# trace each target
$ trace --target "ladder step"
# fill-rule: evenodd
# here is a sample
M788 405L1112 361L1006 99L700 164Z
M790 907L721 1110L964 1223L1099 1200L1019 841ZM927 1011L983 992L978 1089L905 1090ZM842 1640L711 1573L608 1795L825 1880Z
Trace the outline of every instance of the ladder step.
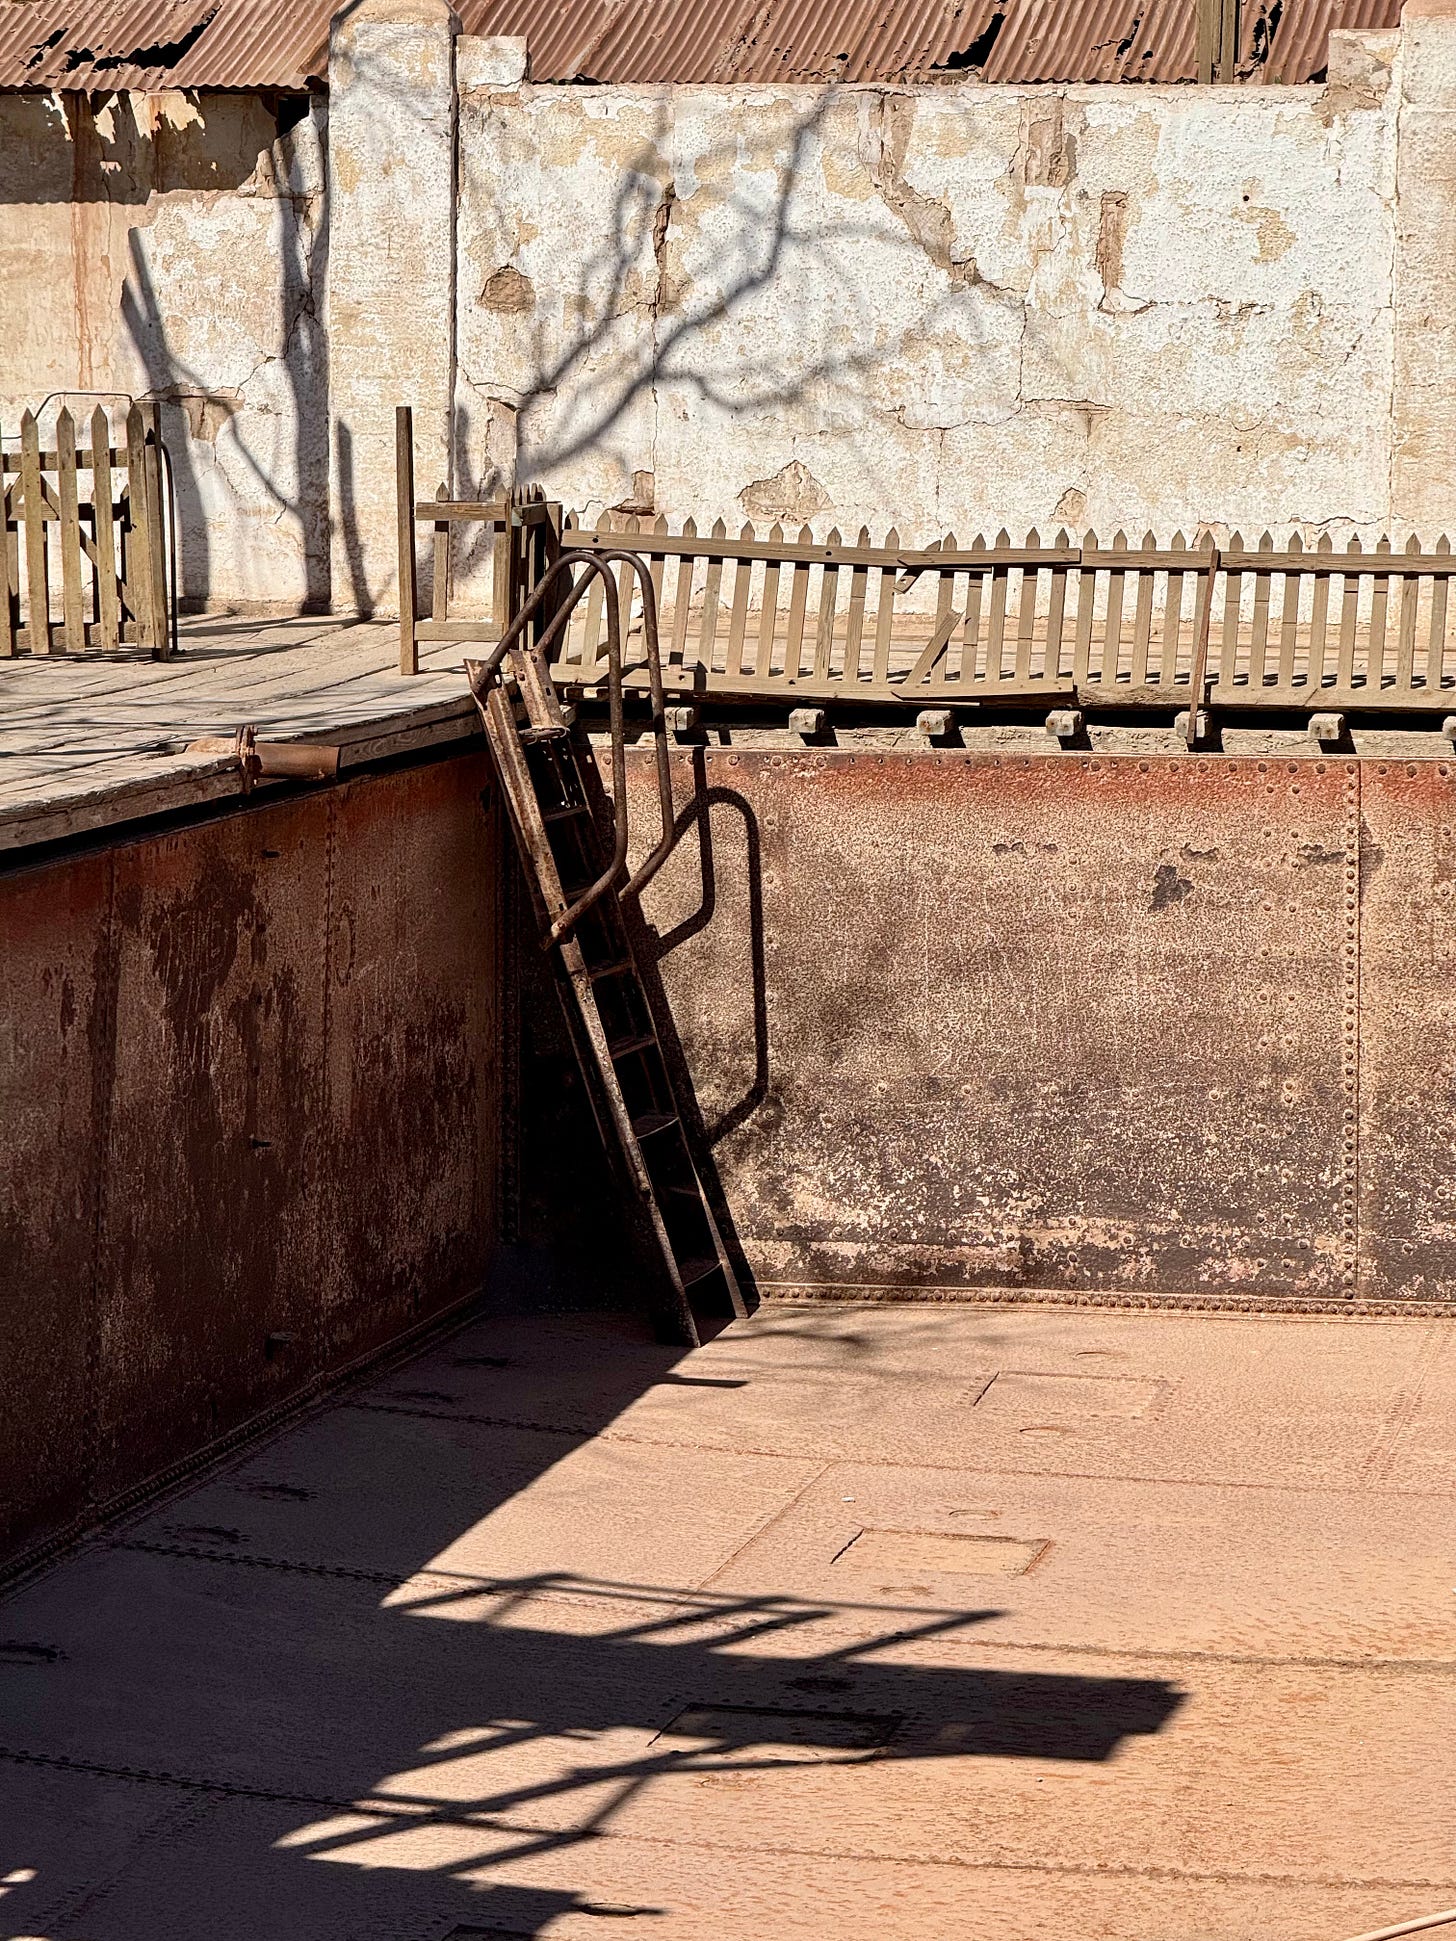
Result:
M649 1032L630 1038L608 1042L609 1055L614 1062L643 1050L657 1047L656 1034Z
M586 805L569 805L542 811L542 821L548 824L588 815L589 811Z
M658 1112L651 1112L639 1116L632 1121L633 1131L639 1141L648 1138L680 1123L678 1115Z
M518 738L522 744L531 744L566 738L569 732L565 727L553 724L527 727L518 731Z
M612 977L632 973L635 967L631 959L624 957L601 965L588 967L588 976L594 981L602 980Z

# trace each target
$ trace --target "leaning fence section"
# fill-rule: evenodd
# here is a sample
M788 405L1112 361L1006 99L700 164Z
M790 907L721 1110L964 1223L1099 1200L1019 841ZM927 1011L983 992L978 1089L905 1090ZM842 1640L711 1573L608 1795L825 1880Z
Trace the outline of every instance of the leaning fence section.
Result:
M109 653L136 648L165 659L173 646L168 592L162 448L156 410L134 404L125 417L119 444L108 412L100 405L80 428L68 408L56 413L53 446L43 446L38 417L27 410L13 439L0 433L5 593L0 619L0 656Z
M916 703L1069 700L1127 708L1203 702L1239 707L1419 710L1456 707L1456 644L1450 637L1447 590L1456 565L1449 542L1334 546L1327 536L1315 548L1234 534L1228 543L1096 535L956 540L911 546L893 530L882 540L755 529L699 531L690 518L675 532L666 519L618 515L585 529L565 520L559 543L582 552L626 545L647 558L660 605L666 681L680 691ZM555 677L589 688L602 679L605 594L596 586L564 642ZM640 622L629 587L622 587L622 616L627 640Z

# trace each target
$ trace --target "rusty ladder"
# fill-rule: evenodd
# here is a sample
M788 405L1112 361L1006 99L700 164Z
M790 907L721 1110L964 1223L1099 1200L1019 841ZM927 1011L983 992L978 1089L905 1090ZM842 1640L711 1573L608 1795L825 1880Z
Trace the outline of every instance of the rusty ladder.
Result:
M465 668L484 726L579 1064L604 1146L634 1209L637 1235L661 1260L666 1298L658 1316L663 1333L694 1346L746 1308L688 1140L683 1114L623 909L659 870L675 842L674 816L653 588L647 564L630 552L608 551L587 557L563 556L550 564L486 661L465 660ZM614 562L637 576L651 698L662 833L650 856L629 876L625 748L622 695L621 593L610 568ZM612 780L609 842L605 832L607 807L589 785L597 770L583 729L568 723L549 674L550 650L594 579L604 581Z

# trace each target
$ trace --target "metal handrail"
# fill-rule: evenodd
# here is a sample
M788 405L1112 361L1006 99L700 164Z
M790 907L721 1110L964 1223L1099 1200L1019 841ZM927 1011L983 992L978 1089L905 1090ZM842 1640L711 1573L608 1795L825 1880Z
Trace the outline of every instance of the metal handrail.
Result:
M629 834L627 801L619 588L610 566L618 563L636 573L641 595L662 832L652 851L623 887L623 896L636 896L659 871L673 847L675 822L658 635L655 590L645 560L621 548L584 555L563 554L549 565L485 661L465 660L465 671L477 703L484 706L486 692L499 678L508 654L516 650L556 581L564 574L570 588L539 637L525 644L544 686L551 687L548 649L564 631L594 577L604 581L614 836L612 860L605 871L549 925L542 947L550 948L569 936L590 908L620 880L626 867ZM577 564L585 568L580 579L572 578Z

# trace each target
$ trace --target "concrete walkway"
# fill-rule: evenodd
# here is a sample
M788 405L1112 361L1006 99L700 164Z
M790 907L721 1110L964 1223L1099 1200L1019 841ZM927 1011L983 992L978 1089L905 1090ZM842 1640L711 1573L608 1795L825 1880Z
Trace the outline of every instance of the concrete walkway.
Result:
M295 1426L84 1549L0 1608L0 1935L64 1941L427 1941L469 1936L985 1941L1327 1941L1456 1904L1456 1324L976 1307L777 1307L685 1358L618 1318L485 1320Z

